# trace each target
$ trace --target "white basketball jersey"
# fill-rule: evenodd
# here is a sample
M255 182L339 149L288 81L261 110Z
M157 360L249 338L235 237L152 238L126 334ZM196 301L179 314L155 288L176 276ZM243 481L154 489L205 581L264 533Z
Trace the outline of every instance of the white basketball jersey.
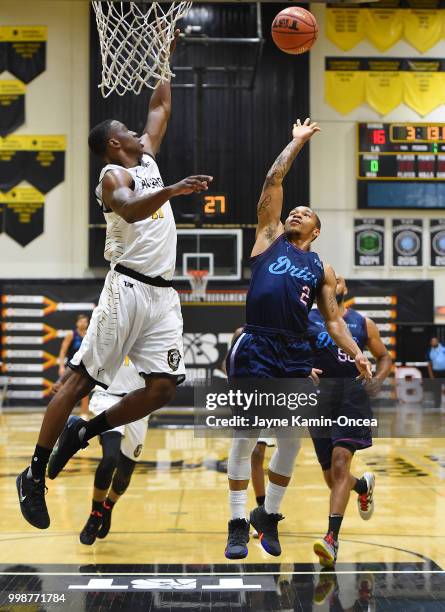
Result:
M177 238L175 221L169 201L163 204L161 208L148 219L133 223L128 223L121 217L108 209L102 201L102 180L107 172L115 169L124 170L130 174L134 182L133 192L138 196L157 192L164 187L157 164L151 156L144 154L141 161L141 165L129 168L113 164L108 164L102 169L95 193L104 213L107 225L104 255L105 259L110 262L112 268L119 263L137 272L150 277L162 276L165 280L172 280L176 263L176 248Z
M145 387L145 381L139 374L133 363L127 358L126 358L123 365L119 369L111 384L107 389L106 393L120 396L131 392L137 389ZM104 392L104 388L97 387L94 389Z

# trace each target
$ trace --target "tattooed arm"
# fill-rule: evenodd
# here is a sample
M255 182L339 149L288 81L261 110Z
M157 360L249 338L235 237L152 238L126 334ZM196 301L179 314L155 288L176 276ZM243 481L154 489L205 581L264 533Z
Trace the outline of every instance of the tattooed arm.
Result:
M317 300L317 305L325 321L327 331L337 346L354 358L356 366L360 373L360 377L368 380L372 379L371 366L368 360L363 354L353 339L345 322L339 311L336 299L336 279L334 271L329 264L325 264L324 269L325 273L323 282L318 291Z
M316 132L321 131L317 123L311 123L308 117L302 126L300 119L294 124L292 134L293 139L280 154L267 174L257 208L258 220L256 235L256 242L252 251L252 257L261 253L284 231L281 221L281 216L283 201L283 189L282 184L297 155L304 145Z

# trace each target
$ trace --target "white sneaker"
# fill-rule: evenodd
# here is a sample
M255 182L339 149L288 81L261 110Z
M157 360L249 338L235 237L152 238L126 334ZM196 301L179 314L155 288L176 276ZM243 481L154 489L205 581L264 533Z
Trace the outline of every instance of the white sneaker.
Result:
M363 520L368 520L372 517L374 510L374 500L373 495L375 484L375 475L370 472L365 472L362 477L367 481L368 488L366 493L357 496L357 500L358 510L360 515Z

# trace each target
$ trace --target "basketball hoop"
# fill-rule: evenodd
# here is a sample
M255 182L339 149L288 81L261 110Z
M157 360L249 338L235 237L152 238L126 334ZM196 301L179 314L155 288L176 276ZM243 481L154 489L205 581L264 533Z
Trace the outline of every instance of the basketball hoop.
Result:
M191 295L192 299L195 299L200 301L204 301L206 297L206 289L208 281L208 270L188 270L187 273L192 290Z
M192 1L184 0L176 1L163 6L158 2L146 3L108 0L104 1L94 0L92 2L96 17L102 60L102 80L99 86L104 99L114 92L121 96L128 92L139 94L144 86L153 89L162 81L167 81L174 76L169 66L170 46L174 38L176 22L187 14L192 5Z

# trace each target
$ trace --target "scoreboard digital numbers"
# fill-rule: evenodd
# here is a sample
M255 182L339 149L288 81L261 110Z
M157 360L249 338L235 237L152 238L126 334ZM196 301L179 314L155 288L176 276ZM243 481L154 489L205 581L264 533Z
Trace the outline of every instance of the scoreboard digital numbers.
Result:
M399 123L357 123L357 160L358 208L373 209L445 209L445 124Z

